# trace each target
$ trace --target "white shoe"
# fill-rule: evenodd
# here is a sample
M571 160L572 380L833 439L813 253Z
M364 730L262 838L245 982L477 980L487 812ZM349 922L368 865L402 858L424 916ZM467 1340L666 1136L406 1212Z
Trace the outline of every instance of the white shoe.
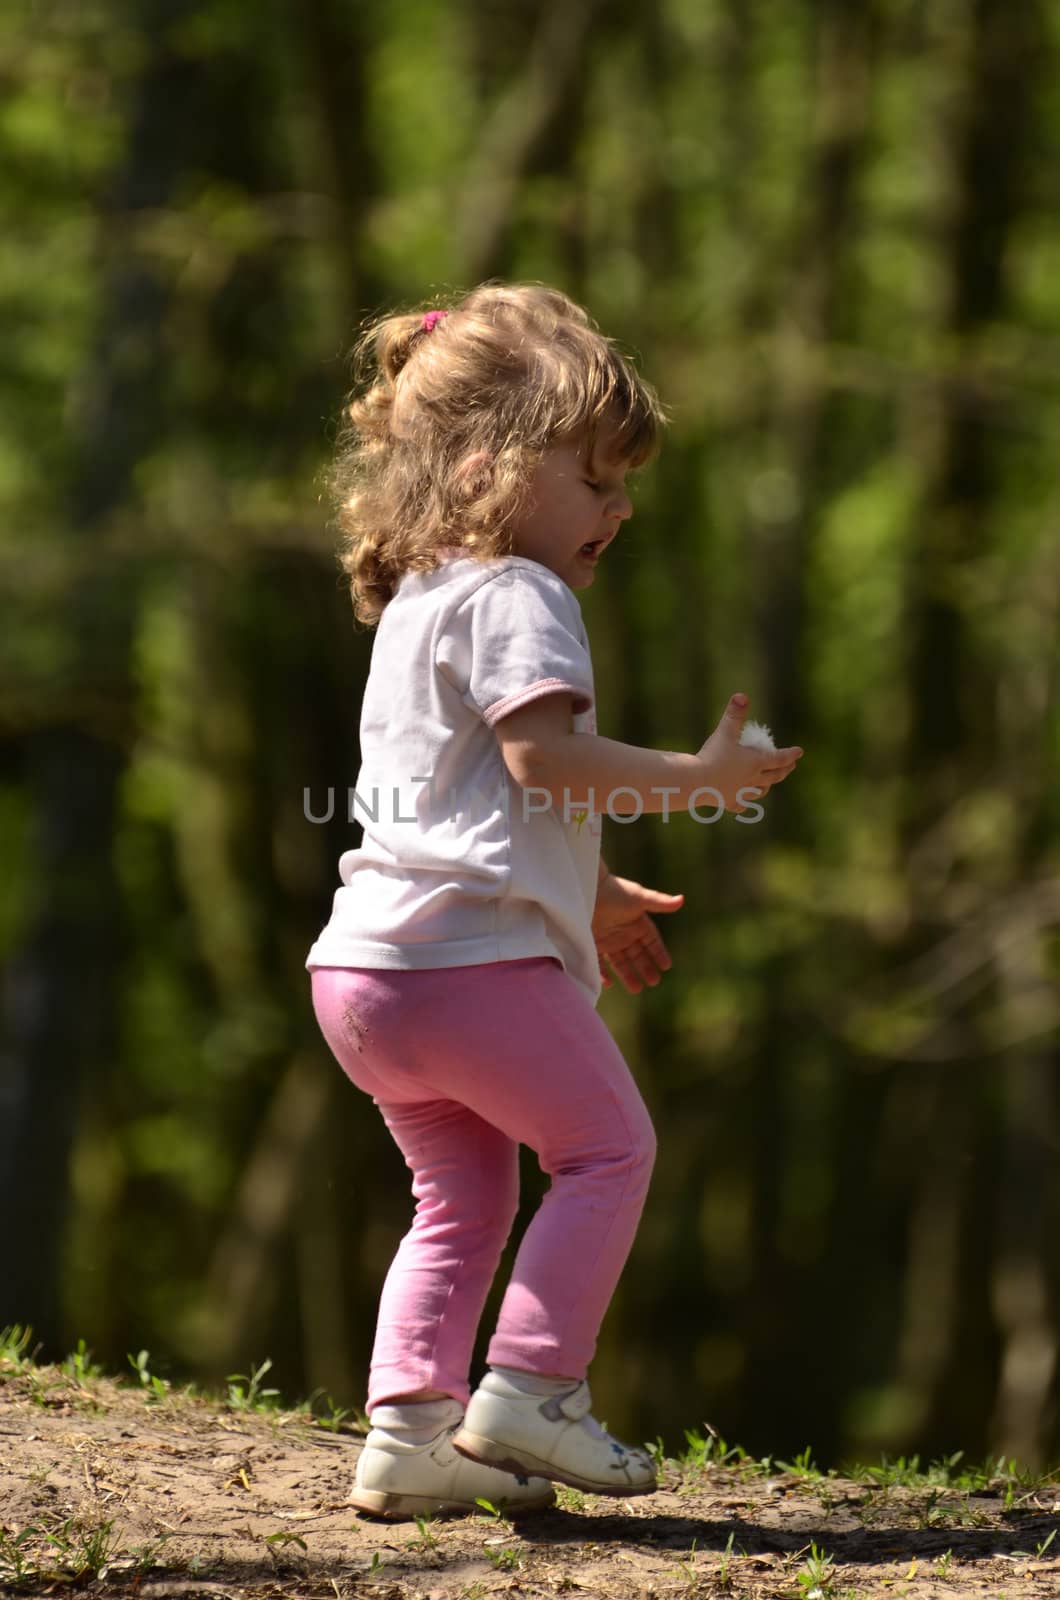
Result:
M482 1510L476 1502L482 1498L509 1515L545 1508L553 1503L555 1494L548 1480L528 1476L519 1468L518 1475L469 1461L454 1450L452 1441L455 1425L442 1430L437 1437L426 1444L410 1444L372 1430L359 1457L350 1501L357 1509L374 1516L400 1520L418 1516L468 1514Z
M544 1397L519 1391L500 1374L490 1371L472 1396L463 1423L452 1438L455 1449L468 1458L513 1472L533 1473L590 1493L629 1496L652 1492L657 1484L655 1469L646 1454L616 1441L590 1416L591 1396L585 1380L563 1395Z

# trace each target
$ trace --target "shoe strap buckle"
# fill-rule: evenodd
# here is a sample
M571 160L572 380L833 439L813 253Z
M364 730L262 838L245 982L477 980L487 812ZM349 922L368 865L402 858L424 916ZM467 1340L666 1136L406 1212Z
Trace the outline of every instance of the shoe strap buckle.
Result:
M589 1385L583 1381L579 1386L568 1394L556 1400L557 1408L566 1418L572 1421L579 1421L590 1412L592 1403Z

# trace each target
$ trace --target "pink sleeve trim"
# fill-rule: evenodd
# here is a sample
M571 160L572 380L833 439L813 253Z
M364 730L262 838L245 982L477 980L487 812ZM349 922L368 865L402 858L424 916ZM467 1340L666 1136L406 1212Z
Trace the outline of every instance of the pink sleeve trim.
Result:
M491 727L508 715L533 701L558 692L566 692L574 697L574 713L581 713L591 709L592 699L585 691L560 678L549 678L541 680L516 693L497 701L483 712L484 721Z

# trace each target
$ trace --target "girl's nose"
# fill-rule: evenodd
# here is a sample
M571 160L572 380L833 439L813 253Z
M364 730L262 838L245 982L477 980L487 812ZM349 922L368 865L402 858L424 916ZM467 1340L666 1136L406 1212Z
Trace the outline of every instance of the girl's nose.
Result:
M626 492L622 490L615 495L609 508L619 520L627 520L633 513L633 506L631 500Z

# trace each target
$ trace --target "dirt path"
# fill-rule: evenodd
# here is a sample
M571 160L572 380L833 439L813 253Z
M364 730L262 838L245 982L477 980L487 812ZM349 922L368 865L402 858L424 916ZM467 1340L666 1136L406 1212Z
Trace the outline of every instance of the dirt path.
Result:
M985 1596L1016 1600L1060 1597L1060 1533L1038 1554L1060 1522L1060 1488L1055 1481L1036 1488L1000 1483L973 1494L925 1486L910 1489L741 1468L665 1466L657 1494L623 1503L561 1491L556 1509L515 1525L488 1517L423 1524L385 1524L361 1519L344 1502L361 1441L356 1434L326 1432L301 1413L238 1411L184 1395L159 1394L94 1378L79 1379L55 1367L28 1367L0 1380L0 1593L246 1599L270 1597L371 1597L377 1600L479 1600L493 1595L612 1597L635 1600L721 1595L819 1600Z

